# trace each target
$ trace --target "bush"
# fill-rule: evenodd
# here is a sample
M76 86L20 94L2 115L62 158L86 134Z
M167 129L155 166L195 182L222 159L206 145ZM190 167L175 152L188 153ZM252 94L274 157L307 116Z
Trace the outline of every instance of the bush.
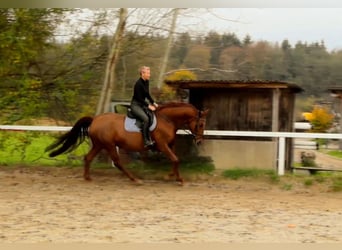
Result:
M54 166L67 165L83 165L83 155L87 153L89 146L86 142L80 145L76 150L69 154L65 154L52 158L50 158L45 150L46 147L55 141L56 137L59 133L48 134L43 132L22 132L0 131L0 165L15 165L19 164L30 165Z
M313 152L307 152L303 151L302 153L301 151L301 162L302 166L307 167L317 167L317 165L315 161L316 156L315 155Z
M322 107L316 105L310 115L307 115L306 119L311 123L312 127L311 131L314 132L325 132L329 129L330 129L333 123L334 116L330 113L328 111L326 108Z

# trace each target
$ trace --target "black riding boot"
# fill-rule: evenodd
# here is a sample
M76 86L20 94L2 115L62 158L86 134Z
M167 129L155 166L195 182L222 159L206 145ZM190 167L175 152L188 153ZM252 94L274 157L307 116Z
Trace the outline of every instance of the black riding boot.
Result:
M142 129L142 133L144 141L144 146L147 147L152 147L154 145L153 141L152 141L150 136L149 125L148 123L144 123Z

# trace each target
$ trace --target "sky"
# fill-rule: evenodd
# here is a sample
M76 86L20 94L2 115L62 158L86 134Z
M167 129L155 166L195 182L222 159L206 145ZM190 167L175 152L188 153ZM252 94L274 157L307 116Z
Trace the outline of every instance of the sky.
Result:
M170 8L180 7L185 8L189 8L200 7L204 8L221 7L234 7L232 8L241 7L245 8L254 7L276 7L285 8L306 7L315 8L320 7L341 7L341 0L175 0L171 1L151 0L114 0L72 0L74 1L66 0L32 0L28 1L22 0L13 0L9 1L4 1L0 3L1 7L18 7L27 8L38 7L42 8L49 7L56 7L81 8L85 7L90 8L126 7L133 8L141 7L148 8L159 8L163 7Z
M198 35L206 35L209 31L214 30L221 34L226 33L235 33L241 41L247 35L251 36L253 42L261 40L281 44L283 40L287 39L293 47L299 41L309 44L323 41L328 51L342 50L342 0L341 7L331 8L264 8L260 7L250 8L188 8L182 10L177 22L177 32L187 32ZM113 25L112 33L115 30Z
M311 43L324 41L325 45L329 51L338 50L342 50L342 8L217 8L215 9L210 9L210 13L203 14L200 19L196 18L194 19L188 18L184 21L189 23L186 28L187 29L200 31L204 34L211 30L215 30L221 33L234 33L242 40L247 34L250 35L253 41L264 40L274 43L276 42L281 43L284 39L288 39L291 45L295 45L299 41Z

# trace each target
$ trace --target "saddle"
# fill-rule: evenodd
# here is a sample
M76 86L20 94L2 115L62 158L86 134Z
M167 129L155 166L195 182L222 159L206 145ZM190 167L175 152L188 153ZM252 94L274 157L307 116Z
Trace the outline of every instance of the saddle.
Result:
M135 117L132 113L130 106L131 105L125 105L127 108L127 112L124 123L125 130L129 131L130 132L140 132L142 128L143 122ZM150 109L146 108L145 111L147 114L149 118L149 130L152 131L156 128L157 120L155 114Z

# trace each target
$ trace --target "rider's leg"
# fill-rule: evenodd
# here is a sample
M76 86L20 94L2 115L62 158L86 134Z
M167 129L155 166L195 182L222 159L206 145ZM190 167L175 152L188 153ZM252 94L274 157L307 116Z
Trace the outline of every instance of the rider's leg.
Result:
M153 145L153 143L150 138L149 125L149 120L148 116L143 109L143 108L138 105L132 104L131 107L132 112L134 116L141 120L143 122L142 131L144 142L145 147L148 147Z
M144 144L146 148L147 147L153 146L154 143L153 142L151 139L150 134L149 127L149 123L148 121L143 123L142 132L144 140Z

